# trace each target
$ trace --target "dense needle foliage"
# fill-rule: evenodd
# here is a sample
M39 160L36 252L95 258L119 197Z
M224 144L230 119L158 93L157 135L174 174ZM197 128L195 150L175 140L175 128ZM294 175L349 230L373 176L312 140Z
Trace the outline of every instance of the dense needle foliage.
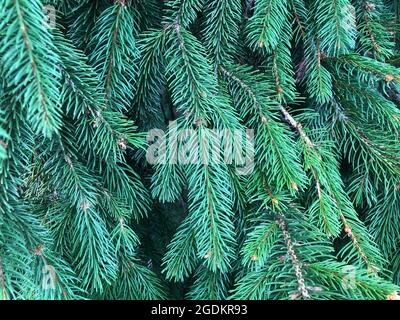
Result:
M400 53L400 1L391 0L0 0L0 299L396 299L400 280ZM168 161L151 163L146 156L150 142L145 135L153 129L163 130L173 142L190 129L204 139L182 141L189 153L205 152L208 143L217 144L215 132L254 132L252 169L244 174L240 161L213 163Z

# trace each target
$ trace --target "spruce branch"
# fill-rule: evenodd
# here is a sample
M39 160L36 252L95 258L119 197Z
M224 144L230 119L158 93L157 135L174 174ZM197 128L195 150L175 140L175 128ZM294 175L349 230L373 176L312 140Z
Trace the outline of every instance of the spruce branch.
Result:
M294 266L294 270L297 280L298 286L298 290L301 296L306 300L310 299L310 295L307 288L305 284L305 280L303 274L301 265L294 249L293 243L286 224L284 219L282 216L278 216L277 220L276 220L283 234L284 239L290 259Z
M89 59L99 75L105 90L105 101L108 109L119 111L128 111L134 96L134 84L130 79L136 79L137 71L135 62L139 57L139 53L137 48L135 35L132 26L137 27L137 14L132 7L128 6L124 1L115 1L112 6L103 11L96 24L93 36L89 45L94 47Z
M4 0L0 10L0 293L3 299L236 299L308 300L313 299L398 299L400 278L399 237L400 179L400 137L398 33L399 1L369 0L145 0L82 1L72 0ZM245 152L246 170L241 170Z
M26 109L27 115L35 131L49 137L61 127L61 112L59 104L60 90L59 86L60 76L58 68L59 64L59 58L55 53L52 37L49 31L43 24L42 3L36 0L28 4L26 0L7 0L0 12L1 17L0 32L5 35L1 38L1 46L0 53L2 57L0 62L3 76L7 79L8 86L14 97L14 102L19 103ZM12 61L11 65L6 61Z
M351 209L348 212L353 218L357 216L352 211L350 206L350 208L341 203L344 201L339 199L344 197L340 194L344 191L337 190L335 191L336 188L331 184L329 177L326 181L330 195L335 203L339 212L339 215L343 225L343 229L348 237L350 238L353 244L360 256L362 260L365 264L369 270L374 271L379 270L368 258L362 247L359 242L360 236L353 229L346 216L345 210ZM312 150L318 155L317 157L320 161L324 161L323 160L317 149L315 145L304 131L302 125L298 123L281 104L280 109L286 120L293 128L297 130L301 138L305 143L307 145L307 149ZM322 200L323 194L321 190L321 183L319 179L320 170L313 166L312 170L316 185L318 196L321 202Z

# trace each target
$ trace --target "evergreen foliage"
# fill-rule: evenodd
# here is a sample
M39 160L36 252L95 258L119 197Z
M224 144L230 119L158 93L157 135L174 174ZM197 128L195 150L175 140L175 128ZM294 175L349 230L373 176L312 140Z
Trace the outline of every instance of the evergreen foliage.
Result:
M395 0L2 0L0 6L0 299L397 299L400 281L400 67L399 34L400 2ZM246 128L254 131L254 160L249 174L243 174L241 156L234 155L231 162L170 162L175 147L184 148L189 158L207 154L208 148L221 142L215 131L227 133L222 139L226 144ZM152 128L164 131L167 138L178 143L165 145L165 162L149 163L146 153L151 142L145 138ZM196 133L197 140L186 136L189 129Z

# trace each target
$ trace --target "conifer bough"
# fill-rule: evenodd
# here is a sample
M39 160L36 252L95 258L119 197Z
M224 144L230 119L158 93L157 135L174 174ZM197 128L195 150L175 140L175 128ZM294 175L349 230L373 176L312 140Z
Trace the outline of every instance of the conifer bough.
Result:
M398 299L400 279L400 100L399 1L392 0L175 0L2 0L0 6L0 298L5 299L200 299ZM250 130L255 134L250 174L241 174L234 162L202 163L163 162L148 163L146 134L156 129L177 140L189 130L203 138L194 142L180 140L188 152L205 151L208 143L217 144L215 131L232 133Z

